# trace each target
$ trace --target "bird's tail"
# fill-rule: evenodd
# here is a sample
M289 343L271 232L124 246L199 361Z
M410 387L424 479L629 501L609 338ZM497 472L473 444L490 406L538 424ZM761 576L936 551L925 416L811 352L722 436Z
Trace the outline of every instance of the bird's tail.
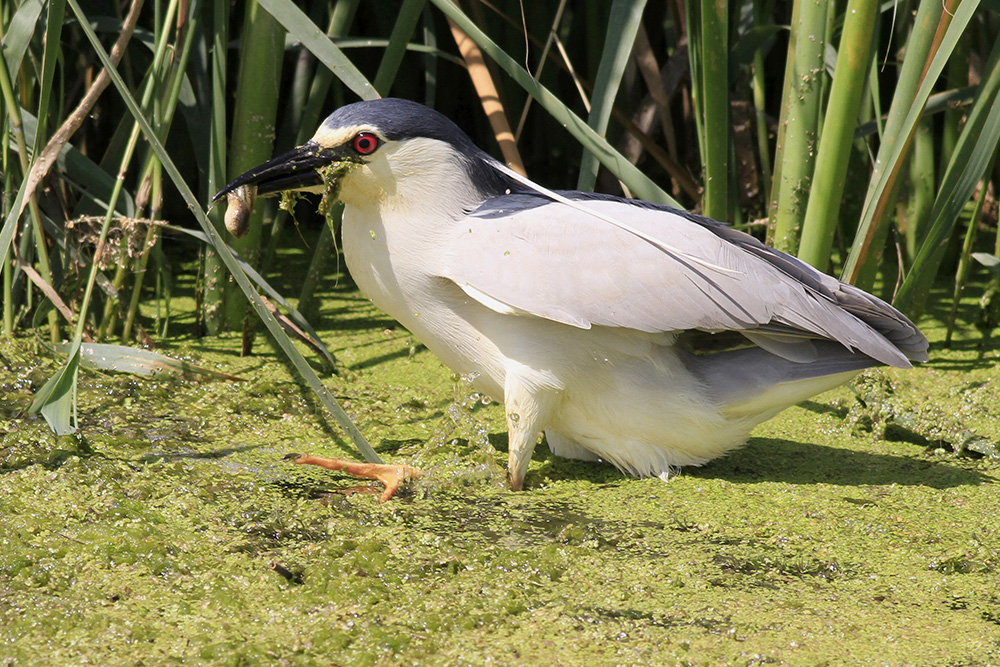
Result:
M879 361L860 353L851 352L838 343L830 341L811 341L817 348L817 360L809 363L801 363L780 357L764 349L755 347L738 349L707 355L687 355L684 360L689 369L715 391L714 399L725 413L733 417L753 417L755 423L766 420L778 412L805 399L843 384L863 369L880 365Z
M889 304L850 284L841 283L836 298L842 308L864 322L891 343L911 361L924 362L928 360L928 340L918 328L904 315Z

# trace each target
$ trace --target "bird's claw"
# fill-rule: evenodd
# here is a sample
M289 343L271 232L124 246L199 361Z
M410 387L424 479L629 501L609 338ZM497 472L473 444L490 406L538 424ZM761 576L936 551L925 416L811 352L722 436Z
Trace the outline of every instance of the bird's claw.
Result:
M355 477L376 480L386 486L380 497L380 502L385 502L391 499L397 492L401 483L420 477L423 473L419 469L403 464L384 464L353 462L341 459L327 458L310 455L287 454L284 459L293 461L297 464L305 464L316 465L327 469L344 472Z

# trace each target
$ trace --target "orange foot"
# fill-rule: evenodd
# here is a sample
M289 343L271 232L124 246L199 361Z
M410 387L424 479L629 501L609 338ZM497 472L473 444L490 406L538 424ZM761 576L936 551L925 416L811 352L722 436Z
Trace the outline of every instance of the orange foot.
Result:
M396 493L400 484L412 479L419 477L423 474L420 470L407 465L364 463L292 453L284 456L285 460L293 460L297 464L308 464L315 465L331 470L342 471L355 477L376 480L382 483L386 487L380 497L380 502L385 502L391 499Z

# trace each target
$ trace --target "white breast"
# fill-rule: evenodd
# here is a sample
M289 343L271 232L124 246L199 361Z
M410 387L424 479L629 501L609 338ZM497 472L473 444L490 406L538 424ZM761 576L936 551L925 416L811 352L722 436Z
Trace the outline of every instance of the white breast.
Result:
M483 318L490 320L498 316L471 299L450 281L438 277L434 265L442 260L441 251L432 234L423 235L407 233L410 226L406 217L397 215L385 222L374 210L347 206L345 210L343 226L343 246L348 267L360 291L379 308L398 321L447 365L458 373L475 377L475 387L498 401L503 401L504 357L482 330Z

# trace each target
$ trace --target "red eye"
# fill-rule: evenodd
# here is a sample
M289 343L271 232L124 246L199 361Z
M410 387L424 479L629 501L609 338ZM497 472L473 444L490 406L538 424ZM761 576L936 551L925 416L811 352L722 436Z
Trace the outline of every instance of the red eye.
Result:
M354 150L361 155L368 155L374 152L379 147L379 140L377 136L370 132L361 132L354 137L352 145Z

